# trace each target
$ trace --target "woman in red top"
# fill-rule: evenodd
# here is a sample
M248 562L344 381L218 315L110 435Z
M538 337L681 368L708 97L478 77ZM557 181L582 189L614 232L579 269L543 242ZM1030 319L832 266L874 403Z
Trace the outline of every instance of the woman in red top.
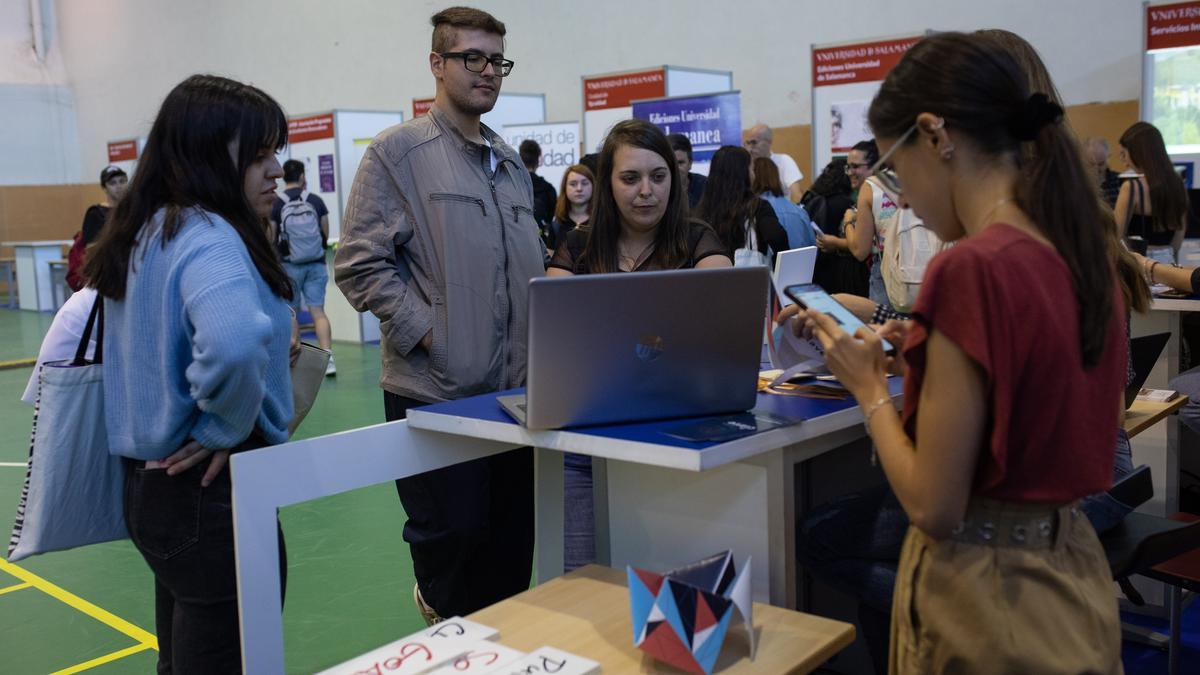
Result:
M1118 612L1103 551L1077 500L1109 487L1125 371L1124 308L1108 250L1117 227L1098 199L1077 199L1093 192L1074 136L1061 123L1062 109L1042 94L1030 95L1026 75L1003 47L988 36L942 33L925 39L910 49L888 77L871 106L869 120L884 155L874 169L944 241L961 240L930 263L910 327L894 322L877 334L863 329L850 336L826 315L810 313L804 317L824 346L829 367L858 400L888 479L912 524L901 557L893 603L890 669L892 673L963 672L1121 672ZM889 366L906 371L903 415L891 407L885 380ZM882 338L903 339L902 357L890 365L881 348ZM1022 159L1022 142L1036 143L1034 157Z

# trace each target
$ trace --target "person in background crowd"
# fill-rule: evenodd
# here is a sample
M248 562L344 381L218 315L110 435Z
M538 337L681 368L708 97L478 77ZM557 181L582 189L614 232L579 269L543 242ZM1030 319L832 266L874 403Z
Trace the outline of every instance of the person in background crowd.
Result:
M814 272L814 282L823 287L828 293L844 293L866 297L869 290L869 271L866 265L835 244L838 239L844 242L845 224L855 218L854 207L862 177L857 169L851 169L847 160L835 159L828 164L801 200L801 204L825 234L816 236L818 248L825 241L825 246L819 253Z
M768 265L772 265L774 254L788 249L788 238L770 204L751 190L752 178L751 154L747 150L734 146L722 146L713 155L703 196L695 212L697 217L705 221L715 230L732 258L738 249L753 243L757 252L767 257Z
M731 261L723 245L709 226L688 216L686 197L671 145L657 127L642 120L628 120L617 124L609 132L600 154L593 215L588 227L568 231L556 250L547 273L548 277L596 273L731 267ZM567 571L595 561L591 462L588 456L569 453L564 456L565 478L565 543L564 560Z
M133 543L154 573L158 672L242 672L228 459L231 453L286 442L293 409L289 366L294 324L288 305L293 290L264 228L282 171L275 155L287 144L287 120L278 104L261 90L224 78L197 74L175 87L166 97L152 127L128 195L116 206L85 268L85 276L105 301L104 388L109 452L126 458L125 517Z
M889 75L871 106L869 120L884 150L885 177L943 240L963 239L932 261L911 322L890 322L881 333L904 347L891 366L906 370L904 416L890 407L879 335L863 330L850 337L825 315L805 313L802 330L813 330L825 347L828 365L864 407L866 422L895 495L911 523L895 580L890 659L892 673L929 672L954 664L965 672L1120 672L1120 632L1109 572L1095 532L1074 502L1111 485L1113 463L1105 441L1115 433L1127 364L1123 298L1112 264L1116 226L1099 199L1070 130L1062 124L1062 109L1044 93L1030 94L1029 79L1001 42L985 35L941 33L916 44ZM1041 382L1052 382L1084 397L1048 397ZM1062 312L1062 298L1079 298L1073 312ZM1013 328L1031 321L1054 331ZM1047 335L1062 343L1048 352Z
M755 157L767 157L777 164L782 183L785 187L789 198L793 203L799 203L803 194L803 190L800 184L804 177L794 159L790 155L772 152L773 134L771 128L763 124L757 124L748 131L743 140L743 146Z
M335 257L335 280L355 310L372 312L380 319L384 406L387 420L404 419L411 407L522 386L526 377L528 288L530 279L544 275L545 252L533 213L531 176L513 150L479 118L491 110L514 63L504 57L506 26L478 8L454 7L435 13L429 66L436 81L435 101L428 114L383 131L368 146L351 189L341 245ZM471 613L529 588L534 543L533 456L528 447L398 480L396 488L408 518L403 535L410 547L416 579L414 601L427 622Z
M307 262L292 262L284 255L284 268L292 282L294 291L292 302L293 312L300 309L302 299L312 318L319 346L323 349L331 352L325 375L336 375L336 367L332 351L331 324L324 310L326 288L328 280L328 267L323 253L320 259ZM318 195L307 192L307 186L304 163L290 158L283 164L284 198L277 198L272 207L270 218L272 240L276 240L280 229L286 203L295 202L304 198L318 222L321 238L321 250L327 248L329 231L328 208Z
M823 236L817 241L823 250L840 253L846 252L869 266L869 289L868 296L872 302L885 307L890 306L887 291L883 281L881 260L886 232L898 216L900 206L876 179L869 177L870 169L878 159L878 148L873 140L858 142L848 153L847 174L856 193L856 205L853 218L847 217L844 226L844 237Z
M549 251L554 252L564 239L567 233L577 228L586 228L592 212L594 177L592 171L585 166L578 164L569 167L563 177L553 219L547 228L543 228L543 238Z
M685 134L673 133L666 136L673 150L680 176L688 197L689 208L695 209L698 205L702 195L707 178L691 171L693 162L693 151L691 143Z
M100 184L106 196L106 201L91 206L86 210L81 229L75 236L68 257L68 267L66 282L73 292L80 291L87 283L82 274L88 248L95 243L111 209L119 203L128 188L128 177L124 170L114 165L109 165L103 169L100 175Z
M1111 170L1108 163L1110 152L1110 147L1107 140L1097 137L1090 137L1084 142L1085 158L1089 165L1093 169L1102 197L1110 208L1114 208L1120 191L1121 183L1118 173Z
M776 164L767 158L759 157L754 159L752 166L754 175L751 191L771 205L787 235L789 249L801 248L815 245L815 234L810 217L804 209L787 198L783 191Z
M537 170L541 163L542 151L539 144L530 138L520 142L519 153L523 163L531 178L534 196L534 215L540 227L546 227L554 218L556 203L558 199L555 189L547 180L537 174Z
M598 171L598 159L599 157L598 153L590 153L582 156L579 163L592 171L593 175L597 175Z
M1125 237L1140 237L1147 249L1146 255L1161 262L1174 263L1185 234L1188 205L1188 196L1182 180L1167 153L1164 141L1158 129L1147 122L1135 122L1120 137L1120 157L1137 176L1123 182L1114 209L1117 221Z

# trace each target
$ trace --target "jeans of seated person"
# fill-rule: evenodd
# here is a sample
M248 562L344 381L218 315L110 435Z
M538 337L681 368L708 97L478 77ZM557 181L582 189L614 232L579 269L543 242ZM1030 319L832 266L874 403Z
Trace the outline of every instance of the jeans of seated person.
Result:
M568 572L582 566L595 562L595 540L592 467L591 456L565 453L564 458L564 571Z
M797 538L797 561L817 580L857 600L859 626L877 673L887 673L892 597L900 554L909 524L907 516L890 486L884 485L835 499L813 509L799 526ZM1083 499L1081 506L1099 534L1114 526L1132 509L1105 493ZM1114 479L1118 480L1133 470L1129 441L1123 430L1119 430L1115 451Z
M1177 375L1169 384L1169 388L1178 392L1188 397L1188 401L1179 411L1179 417L1181 422L1194 432L1200 433L1200 366Z

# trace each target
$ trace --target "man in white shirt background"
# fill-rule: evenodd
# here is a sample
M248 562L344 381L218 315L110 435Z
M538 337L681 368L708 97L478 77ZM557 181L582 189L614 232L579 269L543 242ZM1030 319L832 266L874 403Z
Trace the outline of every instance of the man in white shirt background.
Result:
M771 159L779 169L781 181L788 193L789 200L798 204L804 192L800 184L803 175L794 159L786 154L772 152L773 134L771 128L763 124L757 124L746 133L743 144L753 157L762 157Z

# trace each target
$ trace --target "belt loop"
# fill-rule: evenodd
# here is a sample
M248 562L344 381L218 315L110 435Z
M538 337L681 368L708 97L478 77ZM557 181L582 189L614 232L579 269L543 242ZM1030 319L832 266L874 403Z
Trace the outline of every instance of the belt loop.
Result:
M1053 517L1058 521L1052 525L1055 527L1053 550L1058 551L1063 547L1071 529L1074 525L1074 519L1080 517L1077 501L1058 508Z

